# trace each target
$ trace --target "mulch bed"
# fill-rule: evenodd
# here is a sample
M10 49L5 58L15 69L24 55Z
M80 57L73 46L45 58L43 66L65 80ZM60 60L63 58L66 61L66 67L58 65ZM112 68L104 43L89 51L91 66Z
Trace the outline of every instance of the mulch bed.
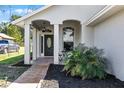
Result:
M123 88L124 86L124 82L121 81L117 79L112 75L108 74L106 78L107 79L101 80L95 78L93 79L82 80L81 78L77 77L71 77L69 74L67 77L65 72L62 72L63 66L64 65L58 65L52 64L50 65L44 80L48 80L52 81L53 80L58 81L60 89L61 88Z
M30 67L32 65L28 64L24 64L24 60L21 61L16 63L11 66L15 66L20 67L18 66L26 67Z

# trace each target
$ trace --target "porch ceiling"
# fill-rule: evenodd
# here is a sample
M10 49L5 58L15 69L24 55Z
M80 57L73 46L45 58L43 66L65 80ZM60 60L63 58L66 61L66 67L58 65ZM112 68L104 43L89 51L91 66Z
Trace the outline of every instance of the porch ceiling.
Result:
M45 27L46 27L50 26L50 22L45 20L34 20L36 21L32 21L32 26L37 29L40 30L44 28Z

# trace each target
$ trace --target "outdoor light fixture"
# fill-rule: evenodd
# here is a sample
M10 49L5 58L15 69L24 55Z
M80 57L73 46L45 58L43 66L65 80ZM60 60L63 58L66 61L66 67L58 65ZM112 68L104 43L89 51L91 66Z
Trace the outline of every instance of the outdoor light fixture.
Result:
M51 30L46 28L47 27L43 27L42 32L53 32Z
M43 25L42 30L42 32L52 32L49 28L48 30L45 26L46 24L44 21L42 27Z

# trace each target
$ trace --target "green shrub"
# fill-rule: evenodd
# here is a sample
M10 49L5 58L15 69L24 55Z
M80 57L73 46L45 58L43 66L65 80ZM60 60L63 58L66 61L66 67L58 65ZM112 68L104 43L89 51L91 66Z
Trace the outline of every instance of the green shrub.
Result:
M65 71L68 73L66 74L71 74L71 76L79 76L83 79L90 79L95 77L101 79L105 78L106 75L105 70L105 63L104 63L106 60L103 55L104 55L104 53L102 49L98 49L95 47L90 48L85 46L84 44L78 44L80 45L73 50L74 51L69 52L65 58L64 62L64 66L63 71Z

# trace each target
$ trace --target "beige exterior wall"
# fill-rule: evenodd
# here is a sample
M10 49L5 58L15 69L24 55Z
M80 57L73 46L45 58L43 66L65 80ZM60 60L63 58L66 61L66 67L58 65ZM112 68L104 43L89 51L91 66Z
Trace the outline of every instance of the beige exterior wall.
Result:
M109 62L106 64L108 64L108 68L107 70L108 72L113 74L118 78L124 81L124 41L123 43L124 37L124 11L121 11L121 12L115 15L114 15L105 21L99 24L94 28L95 31L94 38L95 36L94 41L94 45L105 50L106 57L107 57Z
M106 6L100 5L72 5L74 6L70 5L62 5L56 6L56 5L54 6L49 7L51 8L46 9L43 11L36 14L32 16L27 19L28 22L31 23L31 21L35 20L40 19L48 20L51 24L63 24L61 23L65 20L70 20L68 19L72 20L71 19L80 21L81 22L85 22L87 20L102 9L102 8Z
M88 27L82 24L81 27L81 43L84 43L86 46L91 47L94 45L94 31L93 27Z

